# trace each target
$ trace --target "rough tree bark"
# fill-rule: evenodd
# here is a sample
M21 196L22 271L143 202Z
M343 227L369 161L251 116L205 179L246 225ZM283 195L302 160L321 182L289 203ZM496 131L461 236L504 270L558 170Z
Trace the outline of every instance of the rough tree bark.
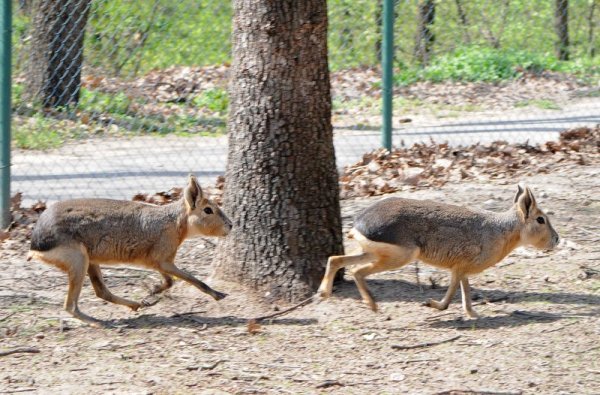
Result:
M556 51L556 55L559 60L569 60L569 41L568 18L569 0L556 0L555 11L555 31L557 36Z
M434 42L435 38L431 28L435 19L435 0L424 0L419 3L418 24L416 41L415 46L415 58L423 65L428 64L432 46Z
M60 107L79 102L79 98L83 57L83 41L91 0L36 0L33 6L33 29L31 39L31 45L26 96L29 100L37 100L45 107Z
M230 85L229 148L225 187L224 209L232 218L234 225L232 232L218 247L214 265L216 277L240 282L267 293L274 298L297 300L315 291L322 277L327 257L342 252L342 242L338 178L335 162L332 134L330 84L327 59L327 19L326 0L234 0L232 81Z

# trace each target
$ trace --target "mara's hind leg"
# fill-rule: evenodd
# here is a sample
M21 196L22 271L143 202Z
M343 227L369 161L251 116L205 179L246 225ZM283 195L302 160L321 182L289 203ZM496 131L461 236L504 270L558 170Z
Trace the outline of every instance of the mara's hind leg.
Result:
M163 276L163 280L160 284L156 284L153 288L150 293L151 296L161 293L171 288L174 282L173 278L171 275L164 273L159 273Z
M331 295L335 276L340 269L350 265L363 264L373 260L376 256L373 254L364 252L360 254L354 255L332 256L328 258L326 269L324 276L317 292L319 296L326 298Z
M461 288L462 302L463 309L466 315L470 318L479 318L479 314L478 314L473 310L472 305L470 289L470 285L467 277L465 275L460 281Z
M214 290L212 288L189 273L176 267L173 263L169 262L159 263L158 269L163 275L174 276L183 280L193 285L200 290L205 293L213 297L217 301L225 298L227 294Z
M53 265L68 273L68 292L64 304L64 309L74 317L86 323L96 326L101 326L102 322L91 317L81 312L78 307L78 301L82 287L89 264L89 259L86 250L82 245L73 243L69 245L61 246L52 249L48 251L33 251L31 256L36 258L42 261Z
M454 270L451 274L450 284L444 297L440 302L430 299L424 304L428 306L435 308L439 310L446 310L449 305L451 300L455 294L459 283L462 277L456 272Z
M101 270L99 266L95 264L89 264L87 271L93 287L97 296L102 299L113 303L129 307L134 311L137 311L141 306L141 304L118 296L114 295L106 286L104 282Z
M418 248L409 248L394 246L388 246L385 251L385 255L378 256L376 261L359 267L352 271L354 280L361 295L364 302L368 304L372 311L377 311L377 305L371 293L368 288L365 280L369 275L390 270L397 269L407 264L416 258L418 254Z

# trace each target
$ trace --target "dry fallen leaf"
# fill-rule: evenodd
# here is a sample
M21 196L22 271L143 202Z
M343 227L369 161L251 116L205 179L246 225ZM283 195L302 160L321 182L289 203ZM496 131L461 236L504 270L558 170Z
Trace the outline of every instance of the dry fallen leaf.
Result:
M247 325L247 329L248 333L252 334L256 334L260 332L261 330L261 325L256 322L256 320L252 319L248 321Z

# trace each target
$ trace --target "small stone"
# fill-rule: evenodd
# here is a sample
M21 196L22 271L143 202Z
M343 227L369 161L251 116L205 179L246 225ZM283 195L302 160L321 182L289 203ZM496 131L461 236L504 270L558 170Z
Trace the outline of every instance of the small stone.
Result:
M478 371L478 369L471 369L470 372L470 374L476 374Z
M390 380L393 381L402 381L405 379L405 375L401 373L392 373L390 376Z

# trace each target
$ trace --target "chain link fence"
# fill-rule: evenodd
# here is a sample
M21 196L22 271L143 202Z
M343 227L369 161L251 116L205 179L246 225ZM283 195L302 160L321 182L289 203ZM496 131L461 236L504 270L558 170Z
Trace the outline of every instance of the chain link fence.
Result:
M51 201L78 196L130 198L136 193L164 191L184 183L187 173L196 173L204 184L214 184L217 176L224 174L227 150L226 129L232 3L213 0L152 0L135 2L123 0L13 0L13 116L12 193L23 192L26 204L39 199ZM395 0L394 146L435 139L461 145L498 140L540 142L555 138L562 129L600 123L599 49L600 3L594 0L520 1L466 0L444 1ZM329 0L329 42L336 152L339 167L358 161L365 152L380 147L381 107L380 71L382 0Z

